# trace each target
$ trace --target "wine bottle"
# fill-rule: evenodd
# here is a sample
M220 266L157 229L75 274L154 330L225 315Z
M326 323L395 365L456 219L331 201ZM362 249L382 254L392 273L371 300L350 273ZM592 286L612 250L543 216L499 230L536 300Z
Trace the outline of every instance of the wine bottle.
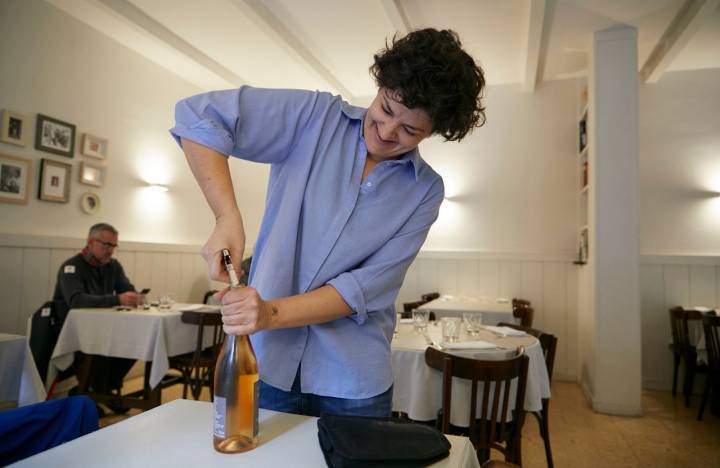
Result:
M257 446L259 401L259 377L256 357L249 339L246 335L226 335L224 339L222 350L217 357L214 380L214 400L213 443L216 450L225 453L238 453L253 449ZM238 287L239 283L227 249L223 249L222 254L224 264L229 276L231 287Z
M257 446L259 399L259 378L256 358L249 339L246 335L225 335L223 346L216 363L214 387L214 422L213 441L215 450L226 453L238 453L253 449Z

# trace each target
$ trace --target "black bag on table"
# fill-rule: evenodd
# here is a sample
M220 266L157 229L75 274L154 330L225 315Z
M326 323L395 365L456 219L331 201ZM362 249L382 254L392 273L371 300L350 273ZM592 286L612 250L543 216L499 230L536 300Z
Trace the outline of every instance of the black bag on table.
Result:
M443 434L435 428L398 419L333 415L323 414L318 421L319 440L326 462L330 468L370 467L382 467L405 468L427 466L449 455L451 444Z

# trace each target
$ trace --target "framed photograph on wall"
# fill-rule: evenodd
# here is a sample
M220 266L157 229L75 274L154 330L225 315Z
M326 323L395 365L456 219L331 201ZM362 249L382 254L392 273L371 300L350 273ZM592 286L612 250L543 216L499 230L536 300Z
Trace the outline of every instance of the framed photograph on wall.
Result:
M103 166L98 166L82 162L80 168L80 183L88 185L98 186L99 187L104 185L105 175L106 170Z
M69 201L72 165L42 158L41 163L40 180L38 198L41 200L65 203Z
M108 140L85 133L83 134L81 152L83 155L100 159L105 159L107 156Z
M0 154L0 202L23 204L27 204L28 198L29 188L31 181L31 173L32 161L7 155Z
M81 195L80 201L83 212L90 214L95 214L99 210L100 206L100 198L96 193L92 192L86 192Z
M38 114L37 119L35 142L35 148L39 150L71 158L74 156L74 146L76 129L75 125L65 122L40 114Z
M28 125L30 121L28 116L12 111L3 108L0 120L0 141L23 147L28 144L30 131Z

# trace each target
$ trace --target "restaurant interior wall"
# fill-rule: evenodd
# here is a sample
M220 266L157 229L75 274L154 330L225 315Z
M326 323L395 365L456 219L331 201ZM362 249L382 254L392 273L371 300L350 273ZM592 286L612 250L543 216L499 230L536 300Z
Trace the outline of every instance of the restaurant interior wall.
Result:
M6 40L0 41L0 61L3 71L0 75L0 107L29 115L30 137L34 137L35 115L41 113L76 125L77 132L74 158L67 158L35 150L32 141L24 148L0 142L0 153L33 160L31 190L28 205L0 204L0 232L49 236L84 238L90 225L102 221L112 223L120 232L121 245L126 241L200 245L210 232L214 219L186 164L183 154L167 132L174 124L174 105L181 98L201 92L198 88L44 1L0 1L0 27ZM257 231L262 210L268 170L266 167L233 160L232 173L243 172L242 184L236 184L237 197L245 214L245 224L249 234ZM36 199L41 158L73 164L69 203L54 203ZM96 163L100 161L80 154L81 135L86 132L109 140L107 161L99 162L107 168L106 183L102 188L79 184L78 173L81 162ZM84 214L80 207L80 195L88 190L99 194L101 203L99 211L93 215ZM147 183L161 183L170 187L166 193L149 191Z

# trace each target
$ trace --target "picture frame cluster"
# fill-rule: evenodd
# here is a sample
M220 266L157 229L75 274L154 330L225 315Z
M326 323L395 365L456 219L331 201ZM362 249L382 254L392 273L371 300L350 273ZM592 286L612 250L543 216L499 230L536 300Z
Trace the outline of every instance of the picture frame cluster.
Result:
M109 143L107 139L86 132L78 139L76 125L51 116L40 113L36 115L34 140L31 139L32 126L31 117L27 114L3 108L0 112L0 143L20 147L28 147L32 141L35 150L70 159L74 159L76 147L75 142L79 141L79 154L95 161L81 161L78 166L78 183L94 187L104 187L107 171L104 163L108 156ZM32 172L33 160L8 154L0 150L0 203L28 204L33 177ZM73 172L73 163L47 158L41 158L37 190L38 200L59 203L69 203ZM100 198L97 193L88 191L80 196L80 207L86 214L95 214L100 206Z

